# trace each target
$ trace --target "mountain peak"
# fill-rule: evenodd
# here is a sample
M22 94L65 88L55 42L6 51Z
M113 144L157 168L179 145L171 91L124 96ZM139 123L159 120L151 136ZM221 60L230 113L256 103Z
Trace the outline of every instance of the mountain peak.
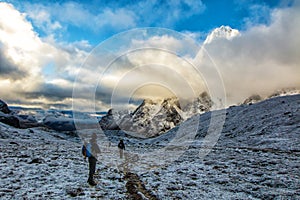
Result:
M159 135L175 127L188 118L196 114L202 113L210 110L213 104L211 98L207 92L202 92L197 98L187 101L189 102L181 101L176 97L172 97L161 99L144 99L141 105L136 108L134 112L124 115L120 117L114 117L114 119L110 116L106 116L102 118L99 122L102 128L106 129L116 128L116 123L123 130L140 133L139 134L144 137L151 137Z
M240 33L237 29L233 29L229 26L225 26L223 25L217 28L216 28L209 34L204 42L204 44L208 44L215 40L216 39L220 38L224 38L228 40L230 40L235 37L240 35Z

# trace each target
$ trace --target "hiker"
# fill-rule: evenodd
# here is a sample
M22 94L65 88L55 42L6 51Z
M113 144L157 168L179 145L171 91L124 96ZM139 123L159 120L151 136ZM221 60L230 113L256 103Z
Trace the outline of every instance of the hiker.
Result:
M89 177L87 182L91 185L94 186L98 184L95 182L93 177L95 173L96 169L96 165L97 159L96 160L97 154L101 153L100 152L100 149L97 143L97 134L95 133L93 133L89 143L87 145L85 141L85 143L83 147L82 146L83 155L86 157L88 157L89 165Z
M123 152L125 149L125 145L122 139L121 139L118 145L120 157L121 160L123 157L123 153L125 152Z

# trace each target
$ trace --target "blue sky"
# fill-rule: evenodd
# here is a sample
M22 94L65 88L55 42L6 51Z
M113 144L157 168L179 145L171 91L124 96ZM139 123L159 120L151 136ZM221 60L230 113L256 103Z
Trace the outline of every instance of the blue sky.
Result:
M218 72L222 77L227 99L231 99L231 103L238 103L248 96L255 92L266 95L275 89L286 87L299 87L299 82L296 76L299 72L299 39L300 31L299 2L295 0L176 0L116 1L102 0L80 1L39 1L35 0L27 1L8 0L0 2L0 97L12 105L18 105L35 107L71 109L74 98L74 81L78 82L80 94L76 99L84 107L90 97L84 96L84 92L94 89L94 96L99 97L96 102L91 102L97 109L104 110L112 106L110 100L116 89L116 83L120 83L123 77L137 66L154 65L168 66L168 70L163 67L160 73L141 68L133 73L137 76L118 85L126 92L118 94L118 102L127 98L129 91L125 88L134 87L141 80L136 77L142 77L146 80L154 80L158 81L157 77L170 80L164 86L167 90L157 91L157 87L144 87L137 89L134 94L142 98L156 92L160 96L178 82L178 73L194 87L210 80L198 81L189 69L188 63L198 63L199 45L203 44L213 60ZM137 48L142 49L146 47L160 48L175 54L170 55L165 52L153 52L146 50L133 53L128 51ZM122 57L122 62L116 60L117 66L112 65L114 71L105 68L110 58L116 58L117 54ZM170 76L166 78L165 73L171 68L175 73L172 81ZM146 27L156 27L165 29L142 29ZM192 39L193 43L185 39L181 34ZM201 73L205 74L205 69L200 69ZM186 90L178 86L178 91ZM123 56L125 51L130 53ZM147 32L147 37L142 35Z
M199 33L201 38L205 38L205 34L209 33L213 29L222 25L227 25L233 28L240 30L246 29L250 22L257 24L265 24L269 23L271 10L275 8L280 8L290 6L292 1L272 0L251 0L247 1L229 0L220 1L216 0L209 0L161 1L157 0L139 1L105 1L101 0L87 1L6 1L13 4L20 12L29 13L26 18L31 21L35 31L42 37L46 37L52 33L57 41L70 42L83 40L87 40L90 44L95 45L117 33L135 28L144 27L162 27L171 29L182 32L195 32ZM44 19L38 18L37 14L43 11L47 12L48 16ZM52 30L48 26L56 23L60 25Z

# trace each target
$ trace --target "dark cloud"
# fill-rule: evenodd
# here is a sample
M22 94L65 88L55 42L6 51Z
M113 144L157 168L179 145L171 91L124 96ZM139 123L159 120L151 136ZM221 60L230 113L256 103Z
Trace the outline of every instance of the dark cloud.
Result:
M23 93L26 97L27 98L32 99L36 99L40 97L43 97L51 101L61 101L67 98L72 98L72 94L73 88L59 86L54 84L44 83L46 84L41 85L37 90L30 92Z
M19 68L18 67L18 66L14 64L12 60L6 57L2 50L2 49L0 49L0 74L0 78L7 78L13 80L20 79L28 75L27 74L27 73ZM3 48L1 46L1 44L0 43L0 48Z

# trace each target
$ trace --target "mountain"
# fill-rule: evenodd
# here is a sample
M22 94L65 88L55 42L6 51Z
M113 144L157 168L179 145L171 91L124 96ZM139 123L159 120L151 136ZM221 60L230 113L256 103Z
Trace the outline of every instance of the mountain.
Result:
M186 115L186 118L192 117L194 115L199 114L210 111L211 107L213 106L213 102L207 92L203 92L203 93L198 96L200 97L198 97L191 102L186 105L183 109L183 111Z
M116 115L117 116L116 112L115 114L112 113L114 113L113 109L110 109L105 116L103 116L99 122L99 124L103 131L104 130L120 130L120 129L115 119Z
M144 100L142 104L132 113L128 115L124 116L120 122L120 127L122 130L126 130L139 133L145 137L152 137L164 132L174 127L178 124L184 120L180 114L180 110L179 99L175 98L169 98L161 100L152 100L148 99Z
M267 98L271 98L280 96L284 96L291 95L300 94L300 90L295 88L284 88L282 89L276 90L275 92L268 96L270 97Z
M11 111L8 107L8 106L4 101L0 100L0 112L4 112L2 113L7 114L11 113Z
M291 95L300 94L300 90L295 88L282 88L284 89L277 90L270 95L268 97L264 98L261 96L257 94L254 94L250 96L241 103L239 105L247 104L251 104L260 102L264 100L276 97L282 96L286 96Z
M217 39L221 38L225 38L225 39L229 40L235 37L240 35L240 33L239 31L228 26L222 26L224 25L220 26L222 27L216 28L209 34L204 42L204 44L208 44L212 42Z
M153 100L149 99L145 99L140 106L139 106L132 112L124 115L120 115L120 113L111 111L99 121L99 123L103 130L119 130L119 129L127 131L139 133L141 137L153 137L162 134L178 125L184 121L188 118L196 114L203 113L209 111L213 104L211 99L207 92L204 92L196 98L188 101L181 101L175 97L170 98Z
M244 101L242 104L251 104L259 102L263 100L263 99L260 95L256 94L255 94L253 95L252 95L246 99Z
M12 116L12 112L8 107L8 106L4 101L0 100L0 122L13 126L17 128L21 128L20 127L19 119L13 115Z
M69 133L73 132L77 129L87 129L94 128L98 127L97 123L97 119L102 117L107 112L83 112L68 110L54 110L56 109L45 110L38 108L11 107L8 106L4 101L0 100L0 122L19 128L23 129L37 127L44 127L58 131Z

